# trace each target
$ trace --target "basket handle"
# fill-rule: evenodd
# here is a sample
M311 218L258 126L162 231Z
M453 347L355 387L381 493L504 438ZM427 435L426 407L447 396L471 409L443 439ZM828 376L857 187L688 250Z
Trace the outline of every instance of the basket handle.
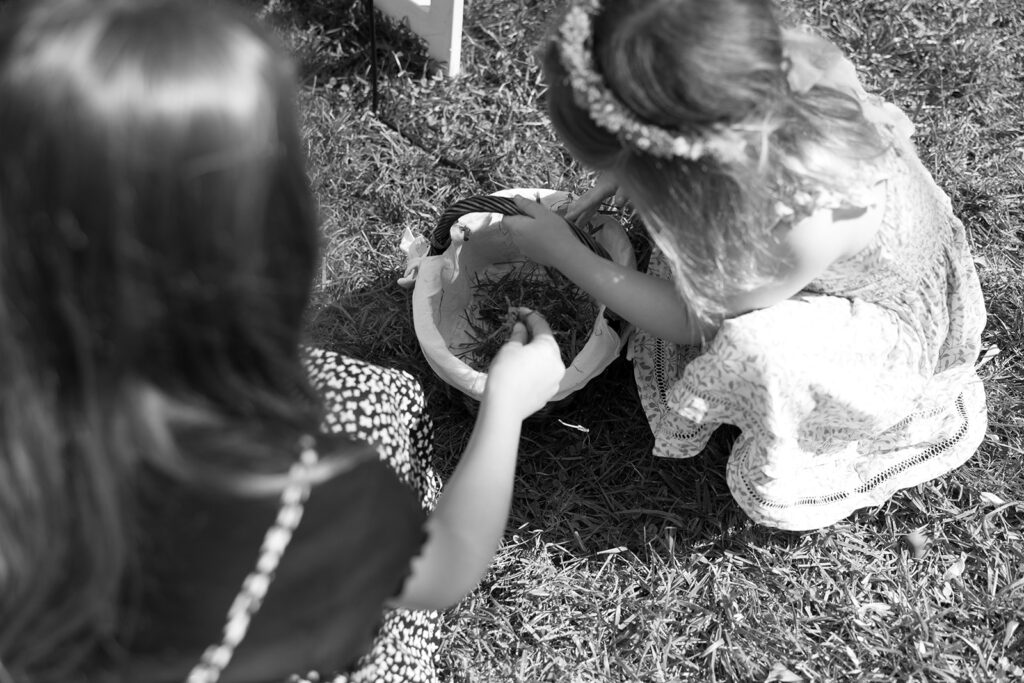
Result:
M465 215L473 213L497 213L505 215L526 215L516 204L512 198L489 195L477 195L458 201L448 207L441 215L436 226L428 236L431 247L430 255L441 254L451 243L450 230L458 219ZM577 237L595 253L604 258L610 259L608 252L594 237L592 233L570 221L566 221Z

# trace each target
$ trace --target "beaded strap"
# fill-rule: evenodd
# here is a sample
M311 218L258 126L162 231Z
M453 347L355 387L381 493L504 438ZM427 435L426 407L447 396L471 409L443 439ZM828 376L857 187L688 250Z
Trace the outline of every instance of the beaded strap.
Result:
M187 683L216 683L224 669L228 666L236 649L245 637L252 619L260 608L285 550L289 544L303 516L304 505L310 494L311 486L310 470L316 465L319 459L313 437L306 435L300 439L301 454L298 461L293 464L289 471L289 482L281 494L279 508L275 521L265 535L255 569L247 576L229 610L221 641L207 648L199 661L188 675Z

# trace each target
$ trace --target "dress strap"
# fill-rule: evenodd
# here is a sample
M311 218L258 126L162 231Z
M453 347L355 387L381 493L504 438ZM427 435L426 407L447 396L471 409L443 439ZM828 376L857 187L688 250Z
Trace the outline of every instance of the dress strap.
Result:
M310 494L312 483L311 470L320 461L313 437L305 434L300 440L301 453L299 459L291 467L288 474L289 482L282 492L276 519L265 534L255 569L245 579L228 612L221 642L207 648L199 661L188 675L187 683L216 683L224 669L228 666L236 649L245 637L252 619L258 611L266 595L282 556L302 518L305 504Z

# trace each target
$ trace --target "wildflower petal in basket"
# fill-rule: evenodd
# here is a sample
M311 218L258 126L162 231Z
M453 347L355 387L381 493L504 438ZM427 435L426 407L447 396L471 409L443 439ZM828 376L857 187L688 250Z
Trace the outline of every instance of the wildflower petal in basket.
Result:
M527 262L501 224L502 212L514 211L506 198L519 195L535 199L555 211L564 208L572 198L567 193L546 189L511 189L453 205L457 211L460 205L480 208L480 212L466 213L453 220L450 212L446 212L430 239L406 237L402 244L408 256L404 284L413 286L412 304L415 333L428 364L441 379L473 399L481 399L486 381L486 363L468 361L465 351L481 342L481 298L485 296L485 284L519 278L533 290L539 285L524 281L544 276L543 267ZM567 371L552 402L560 401L583 387L606 368L620 354L629 332L609 323L605 307L583 294L590 305L580 307L588 316L572 357L565 359L567 346L560 340ZM596 216L585 235L576 230L581 239L594 241L590 248L624 266L635 268L635 256L630 242L620 223L611 216ZM563 286L556 291L551 283L551 300L531 304L510 300L525 295L523 286L513 287L508 303L512 305L531 305L547 318L551 314L557 298L565 296Z

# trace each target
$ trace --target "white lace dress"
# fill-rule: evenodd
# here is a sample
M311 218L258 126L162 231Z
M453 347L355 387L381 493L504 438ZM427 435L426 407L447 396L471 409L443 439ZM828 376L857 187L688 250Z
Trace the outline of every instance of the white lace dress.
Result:
M886 190L883 224L874 241L860 253L833 266L801 294L773 306L728 320L703 348L674 346L638 331L631 346L638 389L655 438L654 455L681 459L699 454L717 425L730 423L743 430L729 456L726 481L741 507L758 523L794 530L816 529L838 521L859 508L882 503L899 490L935 478L959 466L974 453L986 431L985 393L975 369L986 314L979 283L961 222L952 213L951 204L918 159L908 135L894 133L894 146L883 166ZM650 271L668 278L668 266L655 255Z

